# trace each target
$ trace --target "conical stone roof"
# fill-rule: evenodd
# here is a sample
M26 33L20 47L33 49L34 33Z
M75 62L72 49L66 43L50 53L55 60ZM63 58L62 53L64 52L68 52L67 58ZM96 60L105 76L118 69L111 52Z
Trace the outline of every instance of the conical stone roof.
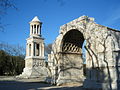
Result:
M40 21L36 15L32 20L31 22L37 21L40 22Z

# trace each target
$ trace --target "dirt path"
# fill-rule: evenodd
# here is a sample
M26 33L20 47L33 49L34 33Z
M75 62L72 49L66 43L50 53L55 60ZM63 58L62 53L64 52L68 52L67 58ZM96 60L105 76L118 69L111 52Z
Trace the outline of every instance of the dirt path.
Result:
M17 80L13 77L7 77L3 76L2 78L0 75L0 90L57 90L55 89L60 90L85 90L80 86L71 86L73 85L65 86L53 86L53 85L42 82L41 82L39 78L37 79L20 79L18 80L17 78Z

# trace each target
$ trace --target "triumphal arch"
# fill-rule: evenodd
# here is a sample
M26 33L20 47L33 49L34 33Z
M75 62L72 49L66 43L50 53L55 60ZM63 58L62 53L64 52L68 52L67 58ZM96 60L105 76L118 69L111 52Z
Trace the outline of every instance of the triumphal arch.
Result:
M53 50L51 54L48 57L48 62L52 62L52 64L50 64L51 74L52 72L52 77L53 81L57 83L57 85L60 85L66 83L83 83L83 86L87 88L103 88L107 90L110 89L115 89L115 90L119 88L119 83L120 67L119 69L120 63L120 31L109 28L105 26L100 25L95 23L93 18L86 16L82 16L60 27L59 35L58 36L52 46ZM86 59L84 63L83 60L83 56L82 58L83 52L82 46L86 51ZM83 67L83 63L87 64L86 65L86 70L85 68L86 75L84 75Z

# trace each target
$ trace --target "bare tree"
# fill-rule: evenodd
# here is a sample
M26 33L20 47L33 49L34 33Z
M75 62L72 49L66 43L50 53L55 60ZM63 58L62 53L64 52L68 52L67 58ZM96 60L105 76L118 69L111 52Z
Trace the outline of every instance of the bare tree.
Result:
M25 48L24 47L19 45L20 44L16 45L11 45L7 43L0 43L0 50L2 50L6 52L10 55L15 56L20 56L24 57L25 55Z
M46 54L50 54L52 50L52 44L50 43L51 44L47 44L45 47L45 52Z

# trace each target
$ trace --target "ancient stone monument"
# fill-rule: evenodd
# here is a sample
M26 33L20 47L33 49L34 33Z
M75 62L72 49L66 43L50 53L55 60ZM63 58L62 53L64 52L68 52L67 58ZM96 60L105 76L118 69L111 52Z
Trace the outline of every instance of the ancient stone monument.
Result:
M44 77L47 77L49 75L48 70L45 66L45 62L44 49L44 38L42 38L41 31L42 21L41 23L37 16L35 17L34 17L32 21L30 23L30 35L28 39L27 37L26 50L25 65L25 67L23 71L23 73L18 77L27 78L31 78L42 77L40 78Z
M52 54L49 55L48 62L52 62L52 64L48 64L52 68L50 68L52 72L52 79L59 85L66 83L83 83L83 86L86 88L90 88L108 90L119 90L119 83L120 77L119 79L120 71L120 45L120 31L109 28L95 23L93 18L85 16L82 16L60 27L60 31L58 36L53 44L53 49ZM86 42L85 46L86 52L86 76L84 76L83 71L83 64L82 51L82 47L84 42Z
M36 16L30 23L30 36L27 40L26 48L25 67L23 72L19 77L27 78L31 78L42 77L46 78L46 81L49 81L58 85L60 85L68 83L75 83L79 84L82 83L84 87L85 88L99 90L97 89L110 90L120 90L120 31L103 26L95 23L93 18L86 16L82 16L60 27L60 31L58 36L53 44L51 54L48 55L48 64L47 68L45 65L44 48L44 40L41 35L41 28L42 24L38 18ZM85 62L83 62L83 48L82 50L83 45L86 51L86 58ZM83 63L87 63L86 64L86 69L83 68ZM85 72L86 74L83 73Z

